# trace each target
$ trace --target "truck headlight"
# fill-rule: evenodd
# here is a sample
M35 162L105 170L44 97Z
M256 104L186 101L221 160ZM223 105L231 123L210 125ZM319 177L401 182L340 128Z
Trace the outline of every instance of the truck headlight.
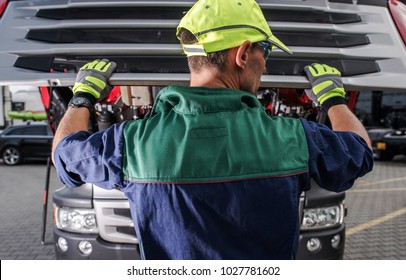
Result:
M344 217L344 207L342 203L340 205L328 207L316 208L304 209L303 217L301 226L301 230L315 230L327 228L335 227L343 223Z
M62 207L54 206L54 214L55 224L58 229L72 232L83 233L98 233L98 228L94 209L86 209L76 208Z

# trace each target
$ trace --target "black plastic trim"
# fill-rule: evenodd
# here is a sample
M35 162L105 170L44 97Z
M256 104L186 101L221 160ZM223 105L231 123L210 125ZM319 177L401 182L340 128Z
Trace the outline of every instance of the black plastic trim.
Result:
M128 218L132 218L132 217L130 209L127 209L117 208L115 209L114 210L114 214L120 216Z
M111 28L74 28L69 29L34 29L29 31L26 37L27 39L51 43L141 43L178 44L179 42L175 35L175 31L171 28L139 28L135 29L129 28L119 28L115 29ZM315 32L275 31L274 34L287 45L292 46L330 47L342 48L369 44L370 42L366 34L353 34L331 33L323 32L317 33Z
M136 7L132 6L128 7L74 7L51 9L41 9L36 13L36 17L59 20L80 19L155 19L159 20L166 19L181 19L189 7L165 7L165 13L156 7ZM268 10L265 6L263 12L266 18L274 22L279 21L318 23L325 23L338 24L360 22L361 18L357 14L347 13L338 13L313 10L304 11L302 10L290 10L273 8Z
M28 57L19 57L14 64L15 67L44 72L51 72L52 67L53 69L54 58L50 56L32 56Z
M357 3L357 5L365 5L374 6L387 7L388 5L388 1L386 0L358 0ZM334 3L340 3L349 4L353 4L353 0L329 0L329 2Z
M117 226L116 229L118 233L126 234L127 235L131 235L135 237L136 237L136 233L134 227L127 227L121 226Z
M341 13L327 12L316 10L302 11L304 10L297 10L271 9L272 10L263 9L263 11L265 18L273 22L280 21L296 22L315 23L338 24L343 24L361 22L361 18L359 15L350 13Z
M49 9L41 9L36 13L36 17L59 20L76 19L127 19L181 19L189 7L164 7L164 14L162 7L133 7L73 7Z
M361 34L344 34L321 32L323 33L309 32L273 32L277 37L288 46L295 46L318 47L324 47L341 48L357 46L370 44L370 41L367 35Z
M52 43L145 43L158 43L162 44L165 43L169 44L174 43L179 44L179 41L176 37L176 31L172 28L165 29L163 28L138 28L136 29L128 28L72 28L70 29L35 29L28 32L26 39Z
M305 66L314 63L324 63L334 67L341 71L342 76L352 76L380 72L378 64L374 61L355 59L319 58L312 57L304 58L296 58L272 58L267 61L267 74L272 75L303 75L302 71ZM112 56L106 55L102 57L117 63L116 73L189 73L187 59L183 56ZM79 68L89 61L102 58L98 56L74 57L60 57L56 58L49 56L43 56L39 57L19 57L14 64L15 67L46 72L77 72Z

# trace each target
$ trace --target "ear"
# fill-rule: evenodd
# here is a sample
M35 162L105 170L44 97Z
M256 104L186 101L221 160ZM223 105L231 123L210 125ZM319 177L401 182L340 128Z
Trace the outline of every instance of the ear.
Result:
M249 57L249 50L252 45L252 42L248 41L245 41L243 44L238 47L236 57L236 63L240 68L244 69L248 61Z

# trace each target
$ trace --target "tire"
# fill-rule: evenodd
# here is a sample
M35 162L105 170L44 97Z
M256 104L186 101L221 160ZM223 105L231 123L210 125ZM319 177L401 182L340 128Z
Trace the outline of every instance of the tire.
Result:
M23 159L21 151L16 147L14 146L9 146L5 148L4 148L2 152L2 156L3 162L7 165L14 166L12 165L17 165L21 163Z
M389 161L393 159L394 155L392 152L384 151L380 151L378 154L378 155L376 159L382 161Z

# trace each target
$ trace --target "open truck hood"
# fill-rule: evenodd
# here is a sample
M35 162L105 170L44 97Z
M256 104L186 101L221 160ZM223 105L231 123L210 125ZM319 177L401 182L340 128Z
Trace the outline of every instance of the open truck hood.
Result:
M185 57L175 35L176 27L183 14L194 2L189 0L165 1L120 1L42 0L40 1L10 1L0 20L0 33L2 38L0 46L0 85L23 84L42 86L72 86L75 79L75 74L84 63L95 58L107 58L118 63L117 73L112 74L111 83L115 85L153 85L188 84L189 76ZM262 87L275 87L308 88L309 84L302 72L304 66L315 62L326 63L336 67L342 72L343 80L347 90L397 90L406 88L406 48L387 6L388 1L316 0L301 1L265 0L257 1L264 11L274 33L293 51L293 55L286 54L281 51L275 51L267 65L269 74L262 76ZM405 10L404 5L399 1L397 11L404 16ZM165 8L165 13L154 12Z

